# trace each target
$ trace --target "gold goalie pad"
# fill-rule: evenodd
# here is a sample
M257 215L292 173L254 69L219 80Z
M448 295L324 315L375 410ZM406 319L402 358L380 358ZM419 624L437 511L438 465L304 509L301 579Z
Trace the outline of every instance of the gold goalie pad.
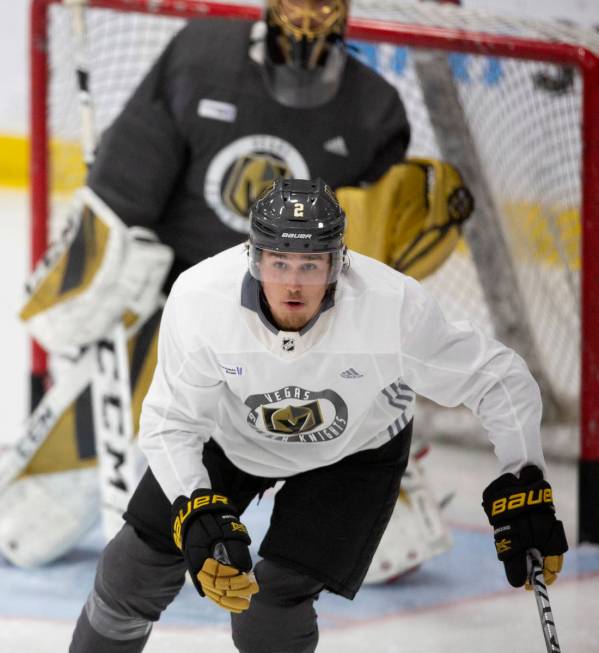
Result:
M33 272L27 284L27 296L19 315L33 337L47 350L53 352L69 351L74 347L84 346L100 339L128 312L143 319L154 310L173 257L171 249L158 241L153 233L141 227L128 228L91 188L85 186L77 192L71 205L69 219L60 237L48 250Z
M401 483L401 489L389 522L374 555L369 569L364 580L365 584L387 583L418 567L422 563L439 555L450 549L454 543L422 463L418 459L417 455L411 454L406 471Z
M98 458L108 454L98 449L97 434L105 416L93 399L92 385L96 368L97 349L89 346L74 360L62 362L55 381L25 424L22 432L11 447L0 458L0 555L18 567L33 567L50 562L69 551L98 520L102 501L98 470ZM157 358L158 331L162 309L159 305L145 321L127 321L127 359L132 423L131 428L134 434L138 432L142 401L150 385ZM117 477L127 459L119 458L113 465L113 475ZM137 463L136 450L133 445L127 457Z
M457 169L449 163L438 160L411 158L404 163L393 166L379 181L365 188L345 187L337 189L336 194L347 216L348 221L346 241L349 248L379 260L417 279L422 279L437 270L453 252L460 238L463 223L471 215L474 205L472 195L466 187Z

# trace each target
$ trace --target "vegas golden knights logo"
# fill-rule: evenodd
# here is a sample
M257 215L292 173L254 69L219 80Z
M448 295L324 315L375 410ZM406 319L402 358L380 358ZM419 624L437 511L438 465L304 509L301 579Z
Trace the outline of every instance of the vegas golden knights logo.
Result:
M247 418L247 424L269 439L287 443L313 443L330 441L339 437L344 433L348 422L348 408L342 397L334 391L330 389L316 391L292 385L248 396L244 402L250 409Z
M272 156L254 153L241 157L235 162L228 176L223 192L223 202L230 210L246 217L253 202L279 177L290 178L291 172L285 162Z
M315 429L323 424L323 419L321 410L318 401L316 401L300 406L294 406L290 405L282 408L262 407L263 419L265 425L268 431L283 434L301 433Z
M249 207L275 179L280 177L287 178L310 179L311 175L307 165L301 153L287 141L270 134L251 134L237 139L225 145L211 160L206 171L204 186L204 196L206 203L226 226L240 233L248 234L248 217Z

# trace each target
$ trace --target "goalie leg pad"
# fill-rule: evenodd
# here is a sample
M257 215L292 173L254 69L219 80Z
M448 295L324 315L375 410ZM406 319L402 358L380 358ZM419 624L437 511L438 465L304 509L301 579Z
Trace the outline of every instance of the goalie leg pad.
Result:
M45 564L64 554L86 535L99 518L99 488L97 470L93 468L46 474L41 474L18 479L2 491L0 503L0 553L14 565L28 568Z
M401 483L401 490L386 530L380 542L364 581L365 584L371 584L389 582L418 566L423 562L451 549L452 539L442 516L441 511L428 482L422 465L413 453Z
M54 370L58 375L54 384L28 419L20 436L0 458L0 554L17 566L32 567L50 562L75 546L98 519L100 499L96 453L97 443L102 473L102 500L105 529L112 537L123 524L121 516L127 504L129 490L141 476L147 462L130 436L126 440L121 434L111 440L102 427L103 406L95 406L100 375L94 373L97 356L97 347L84 349L75 360L53 357ZM122 396L120 404L126 414L129 429L133 416L135 429L139 421L139 411L155 365L157 332L160 310L146 323L137 325L129 340L129 347L122 345L124 360L117 364L105 355L100 359L107 364L103 389L111 398L118 389ZM113 377L116 369L124 373L123 383L115 384ZM32 527L29 521L31 514L37 514ZM133 405L129 408L131 389L133 394ZM130 390L128 368L132 368Z
M94 437L89 386L91 371L91 360L88 353L82 355L44 396L37 408L27 421L21 435L0 461L0 553L13 564L23 567L34 567L49 562L65 553L82 538L99 517L99 489L95 458Z
M255 574L261 591L253 597L249 609L241 613L231 615L233 641L241 653L262 653L266 651L284 651L288 653L313 653L318 642L318 628L313 603L323 588L323 584L307 576L264 559L255 565Z

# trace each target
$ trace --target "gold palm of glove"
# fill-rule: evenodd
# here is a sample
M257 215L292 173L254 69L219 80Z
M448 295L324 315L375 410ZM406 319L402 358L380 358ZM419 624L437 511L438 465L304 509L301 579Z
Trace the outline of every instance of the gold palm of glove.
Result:
M543 557L543 574L546 585L551 585L556 580L559 573L561 572L563 564L563 554L561 555ZM530 592L533 588L532 584L527 580L525 584L525 589Z
M253 572L244 573L233 567L219 563L214 558L207 558L197 576L205 595L221 607L231 612L240 613L248 609L252 595L258 592L259 588Z
M450 256L460 241L463 223L473 212L473 200L457 169L449 163L433 159L408 159L403 163L392 166L377 182L365 188L348 186L336 189L337 197L347 216L346 244L351 249L381 261L416 279L422 279L436 271Z

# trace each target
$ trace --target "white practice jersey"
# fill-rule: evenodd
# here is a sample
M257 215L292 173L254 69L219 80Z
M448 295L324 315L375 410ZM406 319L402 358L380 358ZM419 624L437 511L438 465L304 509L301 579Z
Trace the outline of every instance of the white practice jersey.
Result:
M194 266L179 277L167 301L160 328L158 364L141 413L140 444L157 479L170 500L212 485L202 461L203 444L212 436L238 468L253 475L280 478L330 464L359 451L379 447L398 435L413 417L415 392L445 406L465 405L478 415L494 446L501 472L515 472L528 463L545 468L540 442L541 403L539 390L521 357L466 322L447 323L436 303L416 281L370 258L350 252L351 267L340 275L333 301L301 332L276 331L260 310L258 283L247 273L247 252L242 244Z

